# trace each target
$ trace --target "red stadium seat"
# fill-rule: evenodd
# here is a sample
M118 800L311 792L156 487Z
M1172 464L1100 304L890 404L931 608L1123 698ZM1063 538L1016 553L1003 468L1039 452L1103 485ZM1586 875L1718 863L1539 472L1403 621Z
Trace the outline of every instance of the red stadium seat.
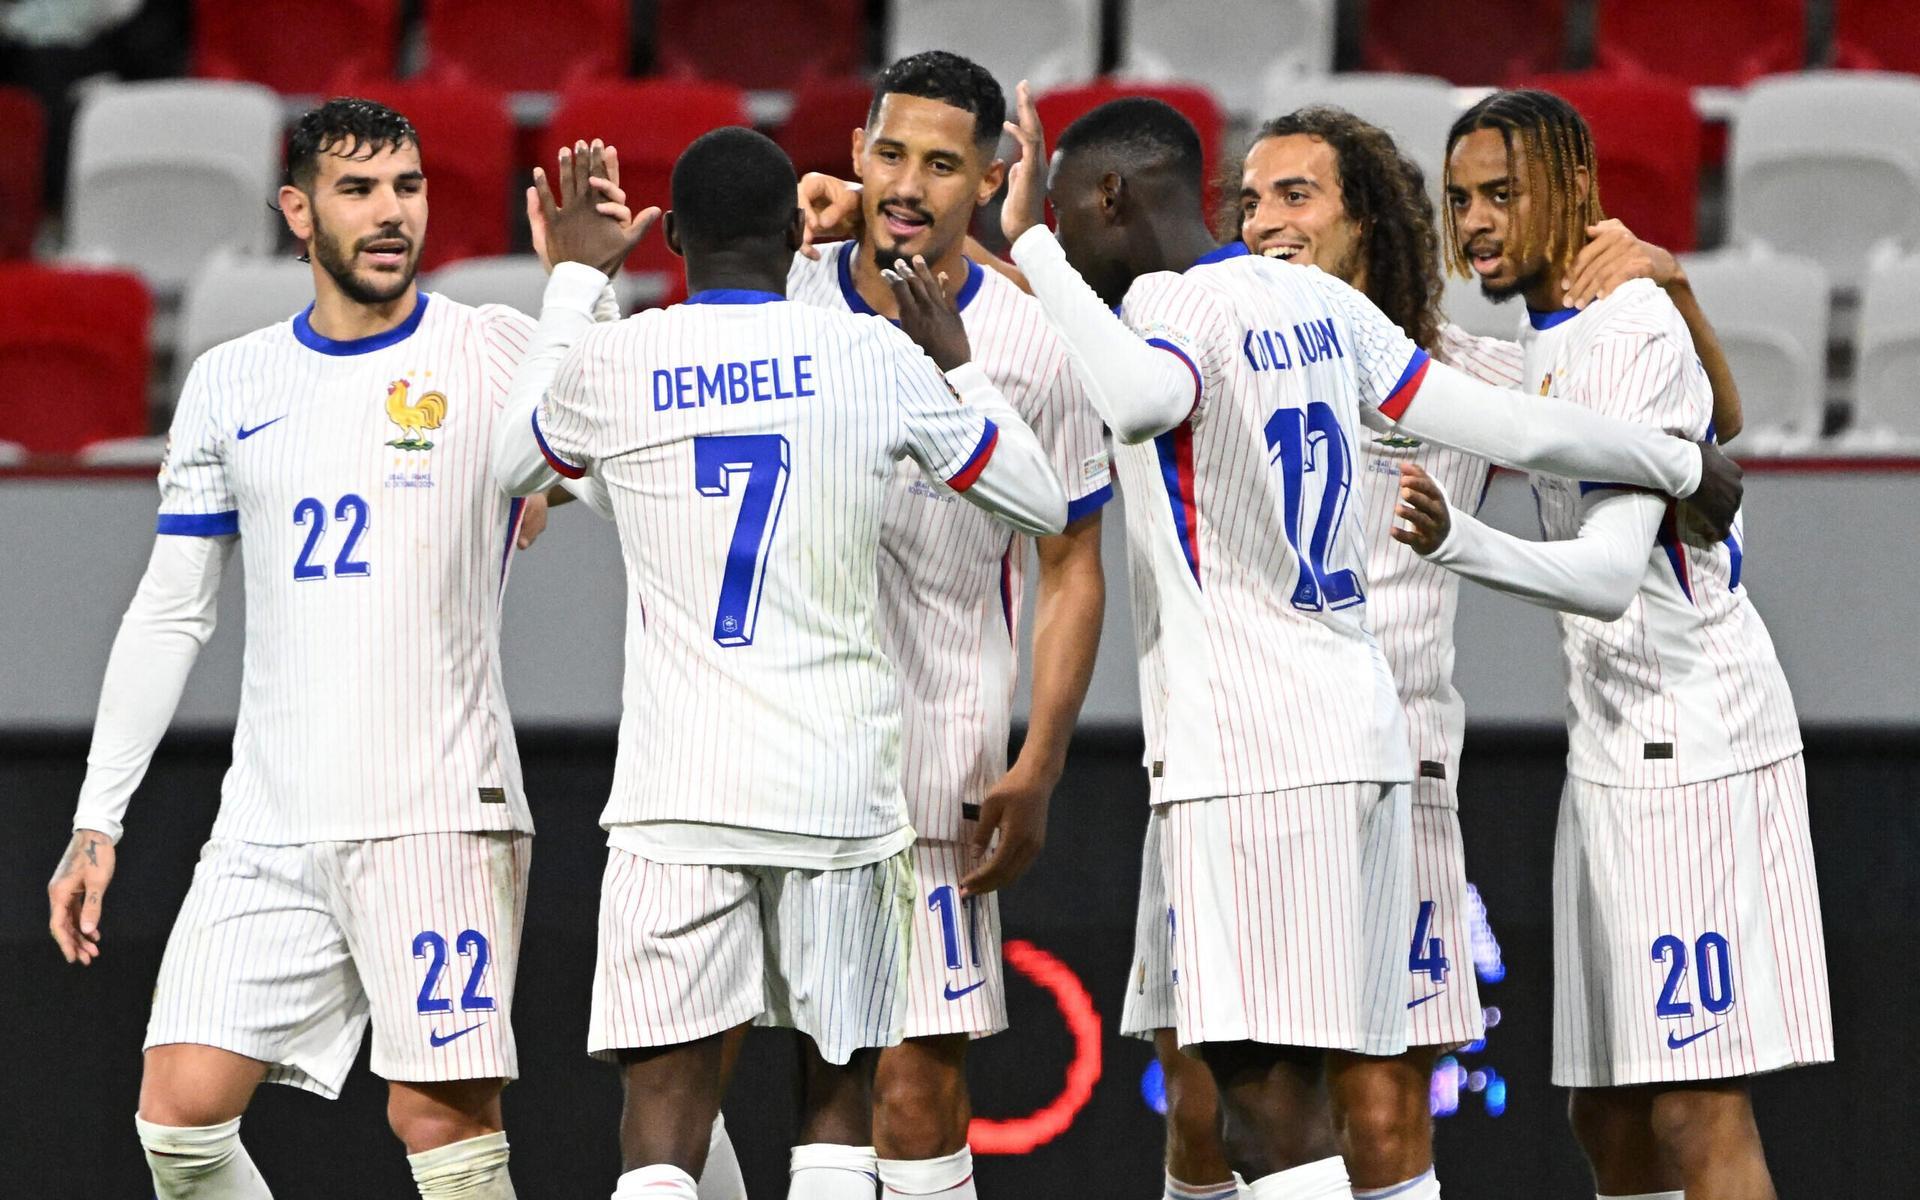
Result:
M437 80L464 80L510 91L553 91L587 80L625 75L631 55L631 0L552 0L532 8L522 0L426 0L424 26L427 56L426 74Z
M22 88L0 87L0 260L28 257L41 219L45 140L45 115L36 96Z
M318 93L332 86L341 62L353 62L356 77L382 79L394 76L400 35L401 0L194 0L192 70L198 77L255 81L284 93Z
M1667 0L1599 0L1595 55L1599 68L1610 71L1633 70L1677 79L1691 85L1741 86L1762 75L1801 69L1805 59L1805 0L1690 0L1682 9Z
M1429 0L1366 0L1362 53L1364 70L1436 75L1462 85L1499 84L1515 78L1559 70L1565 58L1565 0L1478 0L1469 4L1437 4Z
M1203 145L1205 178L1208 182L1208 208L1211 212L1226 127L1225 115L1211 92L1198 85L1139 83L1102 79L1078 86L1051 90L1036 97L1035 103L1050 146L1075 119L1107 102L1124 97L1145 97L1165 102L1185 115L1194 125ZM1009 119L1012 115L1013 97L1009 95Z
M712 0L656 0L654 29L655 71L663 75L714 80L749 88L793 89L810 76L834 77L857 72L865 56L866 0L757 0L753 4L717 3Z
M650 206L670 207L670 174L677 156L697 137L718 126L750 124L744 92L727 84L656 79L585 84L564 91L542 141L541 162L551 169L553 150L581 139L600 138L618 148L622 185L635 211ZM670 281L669 302L685 296L682 262L667 249L661 231L653 230L626 262L629 271L666 273Z
M0 441L18 442L37 454L68 454L101 439L142 436L148 432L148 326L152 305L146 285L135 273L72 269L23 262L0 264L0 393L9 399L0 408Z
M1637 75L1595 73L1541 76L1526 83L1564 97L1580 111L1591 128L1600 162L1601 200L1607 213L1622 220L1639 236L1677 254L1694 248L1704 134L1703 123L1693 105L1690 89L1679 82Z
M423 164L429 178L429 225L421 265L425 271L462 258L495 256L508 252L510 223L522 219L515 178L515 128L503 94L489 88L461 83L405 83L362 84L351 90L396 109L408 117L421 137Z
M780 129L776 140L789 153L798 172L822 171L846 178L851 168L852 131L864 127L873 91L872 83L860 78L807 79L795 90L793 111Z
M1911 0L1834 0L1833 20L1836 66L1852 69L1885 70L1920 73L1920 7Z

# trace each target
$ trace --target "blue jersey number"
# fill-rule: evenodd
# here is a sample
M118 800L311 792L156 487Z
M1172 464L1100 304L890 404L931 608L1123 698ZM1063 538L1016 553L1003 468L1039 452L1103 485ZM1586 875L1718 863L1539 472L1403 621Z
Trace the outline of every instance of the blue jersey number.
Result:
M1344 608L1363 602L1364 593L1354 569L1332 569L1327 560L1344 517L1351 488L1352 464L1346 438L1333 407L1317 400L1304 409L1279 408L1264 427L1269 450L1283 474L1286 534L1300 562L1299 580L1292 597L1294 607L1309 611ZM1320 502L1311 532L1303 531L1304 489L1308 473L1318 473L1321 484Z
M351 522L334 564L333 573L336 578L364 577L370 574L369 563L354 557L368 525L371 507L363 497L349 493L340 498L333 510L334 520ZM325 532L328 518L326 505L316 498L308 497L300 500L294 507L292 520L296 526L311 526L293 569L295 581L324 580L328 575L327 565L312 561Z
M941 923L946 964L949 970L960 970L964 967L959 926L963 908L967 931L967 940L974 968L978 968L981 960L975 898L958 899L954 888L950 885L942 885L932 890L928 897L928 907L938 913Z
M1698 994L1701 1006L1713 1015L1725 1014L1734 1004L1729 944L1724 936L1713 930L1700 935L1694 944L1693 955L1699 974ZM1652 961L1667 963L1667 975L1656 1004L1656 1015L1664 1020L1692 1016L1693 1004L1682 996L1688 968L1688 947L1679 937L1669 934L1656 938L1651 947Z
M768 551L778 526L789 474L789 448L785 437L775 434L701 436L694 438L695 486L702 495L724 497L732 493L735 475L745 474L742 499L723 577L713 632L715 643L728 647L752 644Z
M449 960L447 939L441 934L428 929L418 933L412 942L413 958L427 960L427 970L417 997L417 1011L422 1014L446 1013L452 1010L452 1000L436 995ZM487 938L476 930L469 929L461 932L455 940L455 946L461 956L473 959L460 1000L462 1011L493 1011L496 1006L493 997L481 993L490 961L490 948Z
M1409 971L1415 974L1425 972L1433 983L1443 985L1450 963L1445 954L1443 939L1430 934L1436 903L1429 900L1420 903L1413 935L1409 960Z

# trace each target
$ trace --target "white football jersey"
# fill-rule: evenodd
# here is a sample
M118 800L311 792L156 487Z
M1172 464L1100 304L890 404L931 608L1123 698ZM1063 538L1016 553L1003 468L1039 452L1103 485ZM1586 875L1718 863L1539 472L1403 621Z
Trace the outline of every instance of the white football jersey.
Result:
M1401 462L1415 463L1438 481L1454 503L1477 512L1492 470L1487 460L1463 451L1421 441L1398 431L1363 431L1366 460L1361 486L1368 551L1368 621L1392 672L1408 721L1420 779L1457 781L1466 707L1453 682L1459 577L1393 539ZM1510 389L1520 386L1523 351L1513 342L1475 336L1449 323L1440 329L1439 358L1487 384ZM1424 785L1426 795L1453 794L1451 787Z
M1138 664L1141 721L1144 744L1143 763L1152 779L1160 778L1164 771L1167 682L1158 583L1154 575L1156 527L1151 513L1163 503L1157 458L1139 447L1120 447L1115 453L1113 466L1124 508L1130 605Z
M1194 375L1197 404L1186 421L1159 437L1120 452L1141 459L1127 474L1147 478L1150 497L1129 498L1128 520L1151 523L1142 538L1152 546L1167 686L1163 799L1180 800L1362 781L1399 782L1412 778L1406 726L1391 674L1366 624L1366 530L1352 490L1359 472L1362 405L1396 418L1420 386L1428 357L1359 293L1325 273L1255 256L1236 243L1210 254L1184 274L1156 273L1136 279L1122 304L1121 316L1144 339L1181 357Z
M992 422L961 401L921 350L889 323L790 302L772 293L720 290L589 331L571 353L535 415L535 429L551 464L565 476L592 470L610 492L638 627L628 630L625 704L614 786L601 823L698 822L808 838L878 839L908 826L899 779L900 709L896 672L881 647L875 617L880 526L899 457L910 454L947 486L964 491L984 467L998 433Z
M1670 503L1639 592L1619 621L1605 622L1562 612L1557 614L1569 676L1570 774L1593 783L1624 787L1672 787L1757 769L1799 752L1802 743L1791 697L1767 630L1741 584L1744 531L1739 519L1727 540L1705 549L1685 544L1675 531L1675 505ZM1534 391L1574 402L1614 417L1649 424L1694 439L1708 436L1712 414L1711 388L1681 315L1656 284L1636 279L1586 309L1534 315L1522 334L1526 379ZM1545 537L1558 541L1579 535L1582 493L1616 485L1535 475L1531 479Z
M899 461L882 516L879 623L883 645L899 672L902 708L902 782L913 826L921 839L956 840L964 838L963 822L1004 774L1016 675L1019 614L1029 557L1025 538L959 497L910 458ZM1000 274L969 261L966 278L955 297L975 362L1034 431L1067 491L1069 522L1101 508L1113 495L1103 425L1069 364L1068 354L1034 299ZM854 286L852 267L857 241L822 246L819 261L796 254L787 284L790 299L836 311L875 315Z
M489 473L494 421L533 328L527 317L499 306L474 308L422 292L412 317L391 331L355 341L331 341L312 330L307 313L213 348L194 364L177 408L162 476L159 534L215 536L238 533L245 574L247 637L234 750L212 836L272 844L380 838L429 832L531 828L502 684L498 640L501 600L521 505L500 492Z

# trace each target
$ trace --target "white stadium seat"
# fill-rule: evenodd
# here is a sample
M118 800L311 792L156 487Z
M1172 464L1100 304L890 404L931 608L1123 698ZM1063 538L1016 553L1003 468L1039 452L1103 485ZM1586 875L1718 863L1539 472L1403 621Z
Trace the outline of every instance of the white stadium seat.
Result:
M1036 93L1052 85L1088 80L1097 72L1100 35L1098 0L894 0L888 8L888 60L929 49L949 50L975 60L993 74L1006 90L1011 117L1013 90L1020 79L1029 79Z
M422 281L422 286L429 291L468 305L503 304L535 318L540 312L547 275L537 256L526 254L462 259L440 268Z
M183 298L175 340L175 392L194 361L212 347L295 315L313 300L312 268L290 255L282 257L251 256L222 249L207 260L188 284Z
M1738 440L1745 445L1781 448L1809 443L1819 436L1824 405L1825 361L1830 308L1829 276L1819 263L1809 259L1762 252L1735 251L1685 256L1682 261L1693 291L1715 329L1742 398L1744 431Z
M1869 277L1865 288L1857 340L1858 360L1853 424L1859 439L1911 451L1920 447L1920 404L1914 381L1920 377L1920 257L1907 257L1885 265Z
M1336 18L1334 0L1127 0L1121 63L1115 74L1120 78L1158 82L1204 80L1228 111L1262 120L1276 114L1263 109L1265 80L1325 76L1332 67Z
M1429 195L1439 202L1447 132L1461 111L1452 85L1436 76L1350 73L1319 79L1304 79L1276 72L1266 78L1259 116L1260 123L1309 105L1330 105L1343 108L1391 133L1402 152L1418 164L1426 175Z
M1763 244L1820 261L1840 287L1856 288L1884 243L1908 252L1920 250L1920 78L1864 72L1812 72L1764 79L1749 88L1734 125L1728 174L1731 235L1736 242Z
M282 108L273 91L255 84L194 80L95 85L85 93L76 121L71 160L65 255L83 260L129 266L143 273L157 292L170 293L182 287L211 252L223 248L262 254L273 247L282 219L270 208L280 181Z

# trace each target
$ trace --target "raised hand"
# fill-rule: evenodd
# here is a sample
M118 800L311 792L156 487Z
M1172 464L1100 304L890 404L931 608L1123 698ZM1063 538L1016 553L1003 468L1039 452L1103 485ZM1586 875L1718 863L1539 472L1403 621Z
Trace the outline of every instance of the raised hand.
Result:
M1407 524L1392 526L1391 535L1395 540L1409 546L1422 556L1431 555L1446 541L1451 527L1450 510L1442 488L1421 468L1413 463L1401 463L1400 501L1395 515Z
M1582 310L1592 302L1603 299L1619 286L1635 278L1648 278L1663 288L1684 275L1675 257L1665 249L1639 239L1618 219L1609 219L1586 229L1589 240L1577 256L1564 291L1565 304Z
M945 289L945 276L935 277L923 256L916 255L912 263L897 258L891 269L883 268L882 274L891 287L898 305L900 326L929 356L944 373L971 360L971 350L964 326L953 299Z
M1028 776L1015 767L983 799L980 818L972 840L975 867L959 881L962 897L988 893L1016 882L1036 860L1045 841L1052 785Z
M114 844L105 834L85 829L76 831L48 886L51 915L48 927L67 962L88 965L100 955L102 905L105 892L113 875L116 861Z
M1020 158L1009 168L1009 182L1001 213L1003 233L1010 245L1031 228L1045 223L1047 157L1044 133L1028 82L1024 80L1017 86L1016 97L1018 122L1005 122L1005 128L1015 139L1020 149Z
M533 186L528 189L528 214L536 251L550 270L557 261L583 262L611 276L616 273L628 254L661 215L657 206L633 215L625 204L625 193L618 187L618 158L615 149L596 140L591 144L580 142L559 152L556 173L551 186L545 173L536 167Z
M863 223L860 186L825 173L809 172L798 181L798 204L805 217L805 228L801 253L810 259L819 260L817 244L859 236Z

